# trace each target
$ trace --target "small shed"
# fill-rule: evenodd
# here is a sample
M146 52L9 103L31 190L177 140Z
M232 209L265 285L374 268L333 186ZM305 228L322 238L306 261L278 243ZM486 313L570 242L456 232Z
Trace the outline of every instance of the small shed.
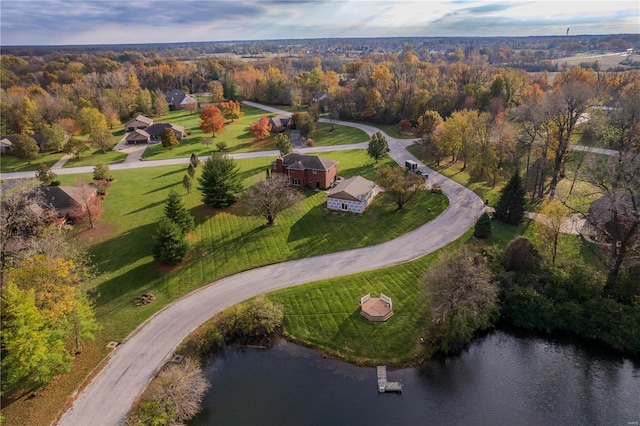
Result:
M376 184L360 176L356 176L345 180L332 189L327 194L327 209L345 211L356 213L362 213L375 197L376 191Z
M370 321L379 322L387 321L393 314L393 306L391 298L381 293L379 298L372 298L370 294L362 297L360 301L361 309L361 315Z

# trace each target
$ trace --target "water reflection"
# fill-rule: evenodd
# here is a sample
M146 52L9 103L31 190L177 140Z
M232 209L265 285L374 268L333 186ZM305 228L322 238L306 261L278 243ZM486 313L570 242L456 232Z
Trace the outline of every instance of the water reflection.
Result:
M537 425L560 424L628 424L640 421L640 366L622 358L589 351L573 344L498 330L478 340L459 356L430 361L415 369L390 370L389 380L403 382L403 394L377 394L375 368L363 368L318 356L313 350L285 342L267 350L244 348L228 350L225 356L211 358L207 373L213 385L205 398L205 408L190 425L383 425L462 424L487 425L518 424Z

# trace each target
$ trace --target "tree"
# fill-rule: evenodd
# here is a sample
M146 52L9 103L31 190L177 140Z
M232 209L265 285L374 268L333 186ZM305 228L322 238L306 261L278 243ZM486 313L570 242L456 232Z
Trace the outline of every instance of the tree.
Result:
M305 112L300 114L299 115L296 121L296 127L300 134L303 138L307 138L311 132L315 131L315 121L309 113Z
M99 127L95 128L91 131L90 138L93 146L101 150L104 155L107 149L111 149L114 143L114 139L112 134L108 127Z
M161 135L162 141L162 146L170 150L179 145L179 142L176 136L174 131L170 128L165 128Z
M25 134L19 134L14 137L14 141L13 143L16 156L21 159L27 161L28 165L39 157L39 148L35 140L31 137Z
M405 119L404 119L399 122L397 126L399 131L404 134L411 134L412 132L412 126L411 122Z
M483 213L477 221L475 225L473 234L476 238L485 239L490 237L492 233L491 218L488 213Z
M81 130L82 134L91 134L95 129L100 128L108 128L106 117L96 108L90 107L83 107L78 113L77 119L76 121Z
M3 354L1 364L2 378L1 387L3 395L9 395L21 388L29 390L49 384L55 375L68 371L70 367L70 357L65 349L63 340L59 338L59 333L47 326L44 313L37 308L34 289L22 290L10 280L2 288L2 338Z
M406 203L410 201L420 189L424 187L424 181L417 173L410 173L398 167L392 167L385 165L376 170L377 179L376 183L384 188L387 194L389 194L395 202L398 210L402 209Z
M203 107L200 118L201 120L200 129L204 132L211 132L213 137L215 137L216 133L220 133L224 132L225 128L224 119L221 112L217 107L210 105Z
M513 225L518 225L523 219L525 212L525 194L521 179L518 172L516 171L501 192L496 209L494 217L502 222Z
M184 235L179 226L166 217L163 217L160 221L153 239L154 243L153 252L153 257L156 262L171 265L175 265L183 261L186 257L189 247Z
M429 332L429 336L439 350L445 353L453 352L460 349L470 341L477 330L489 328L498 316L498 286L492 279L492 275L484 259L480 254L473 253L467 246L443 255L431 265L422 280L422 284L426 289L429 296L429 311L431 318L431 326Z
M91 185L86 184L83 179L78 177L76 180L75 185L77 189L77 200L79 204L74 209L73 215L81 220L88 220L90 228L95 228L96 223L104 212L104 209L101 197L97 196L96 188Z
M190 164L195 168L197 168L200 163L200 161L195 153L192 153L190 157Z
M94 181L101 180L112 181L113 179L109 166L105 164L99 163L94 167L93 174L93 179Z
M189 193L190 195L193 184L192 179L189 175L185 175L183 178L182 182L183 186L187 192L188 195Z
M196 172L194 167L193 164L189 164L187 171L189 177L192 179L195 177Z
M69 136L65 130L61 125L55 123L51 125L43 124L41 131L43 138L44 148L56 152L62 151L63 147Z
M224 141L220 141L216 143L216 147L219 152L223 152L227 150L227 143Z
M38 167L36 174L36 178L41 182L42 186L48 186L52 184L55 180L57 176L46 163L41 163Z
M371 136L368 146L368 155L374 159L377 164L379 159L387 157L390 150L386 138L381 132L377 132Z
M293 151L293 147L290 137L283 133L279 133L281 134L276 135L274 139L277 147L279 151L281 156L285 156Z
M298 191L292 188L287 177L282 175L275 175L267 179L262 180L247 189L244 199L249 208L251 214L264 217L267 221L267 226L273 226L279 213L293 206L303 199L303 195Z
M181 230L183 234L185 234L193 230L195 226L193 216L191 216L184 206L177 192L173 188L169 192L164 209L164 215L178 226Z
M222 113L224 118L232 122L236 119L240 118L245 114L241 111L241 107L240 103L232 100L227 101L229 102L223 102L220 106Z
M239 175L239 169L234 160L225 156L211 156L204 163L201 176L197 179L200 185L198 189L202 191L203 195L202 199L205 204L219 208L228 206L236 202L243 188Z
M258 140L262 140L269 135L271 130L272 126L268 118L269 117L261 117L261 118L252 124L251 124L249 129L251 134L253 134Z
M214 103L221 103L224 99L224 89L222 85L219 81L215 80L209 83L207 87L209 92L211 96L211 101Z
M551 264L555 264L559 249L562 242L562 232L564 224L570 213L570 209L561 202L557 200L550 200L541 207L539 214L540 218L534 222L534 232L538 242L538 246L543 249L542 254L547 253L551 261Z
M76 156L76 158L80 158L81 154L87 151L88 147L85 142L77 138L71 137L65 144L63 148L63 152Z
M167 102L164 94L161 90L157 90L153 92L153 103L152 108L154 116L163 116L167 114L169 110L169 106Z

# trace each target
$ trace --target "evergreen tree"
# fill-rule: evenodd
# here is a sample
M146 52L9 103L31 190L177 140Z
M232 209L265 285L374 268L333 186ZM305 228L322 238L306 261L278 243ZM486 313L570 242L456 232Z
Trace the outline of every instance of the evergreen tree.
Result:
M233 159L223 156L212 156L203 163L202 174L198 179L200 186L198 187L203 193L202 200L204 203L214 207L226 207L236 202L243 189L242 183L239 176L239 171L238 167Z
M495 212L495 218L507 224L516 225L522 221L525 213L525 194L521 178L516 171L502 191Z
M283 133L279 133L281 134L276 135L274 139L276 146L279 150L281 157L293 151L293 146L291 141L289 137Z
M484 239L488 238L492 235L491 219L488 213L483 213L477 221L475 225L474 231L473 235L477 238Z
M164 209L165 217L175 223L181 230L184 235L194 229L194 220L184 206L177 192L173 189L170 189Z
M184 260L188 251L188 244L179 226L164 216L159 223L156 233L153 238L154 242L153 255L155 261L166 264L173 265L177 264Z
M195 169L193 165L194 164L189 164L187 172L189 177L192 179L195 177Z
M190 194L193 184L192 180L189 175L184 175L182 183L184 188L186 189L188 195L189 194Z
M192 153L190 159L190 164L193 165L194 168L197 168L200 163L200 161L195 153Z
M57 176L46 163L41 163L38 167L36 174L36 178L40 181L43 186L48 186L52 184L55 180Z
M179 145L179 142L176 136L174 131L170 128L166 128L163 132L161 136L162 140L162 145L164 148L173 149L174 147Z
M381 132L377 132L371 136L368 147L368 155L374 159L376 163L381 159L387 156L390 149L389 149L387 140Z

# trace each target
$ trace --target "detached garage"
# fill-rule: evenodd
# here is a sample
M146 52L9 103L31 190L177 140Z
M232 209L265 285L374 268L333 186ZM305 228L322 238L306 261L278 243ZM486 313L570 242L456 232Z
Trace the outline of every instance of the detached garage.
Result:
M377 192L375 183L359 176L348 179L342 182L332 189L327 194L327 209L345 211L356 213L362 213L374 198Z

